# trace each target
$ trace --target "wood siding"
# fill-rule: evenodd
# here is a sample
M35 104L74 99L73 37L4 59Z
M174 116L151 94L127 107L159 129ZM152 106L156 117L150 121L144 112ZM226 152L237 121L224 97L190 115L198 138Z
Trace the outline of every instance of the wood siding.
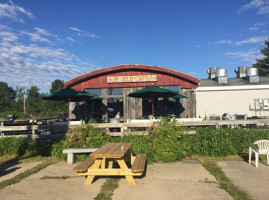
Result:
M127 95L132 92L136 91L137 90L142 88L125 88L124 91L124 100L123 98L124 106L123 104L124 115L123 117L125 122L127 122L128 119L132 119L141 118L142 116L143 111L142 108L142 100L141 98L137 98L129 97Z
M189 98L181 98L180 101L181 106L180 111L180 118L191 118L196 117L196 91L193 89L181 89L181 94L188 97Z
M85 88L111 88L120 87L122 88L141 87L153 85L163 86L168 85L178 85L182 88L197 88L200 80L186 74L176 71L169 69L156 66L144 65L117 65L119 66L114 66L107 68L100 69L80 76L66 82L65 83L65 87L70 87L78 91L84 91ZM107 82L107 76L138 76L140 75L157 75L157 81L141 82L132 82L110 83Z
M107 83L107 77L108 75L101 76L90 79L78 84L78 85L71 87L74 89L78 91L84 91L85 88L114 88L121 87L125 88L130 87L143 87L153 85L158 85L162 86L169 85L180 85L181 88L196 88L197 86L184 80L176 78L166 74L161 74L157 72L154 73L150 72L134 71L136 72L133 71L129 72L121 72L109 74L109 76L124 76L133 75L131 76L138 75L157 75L157 81L155 82L135 82L129 83L131 82L125 83Z

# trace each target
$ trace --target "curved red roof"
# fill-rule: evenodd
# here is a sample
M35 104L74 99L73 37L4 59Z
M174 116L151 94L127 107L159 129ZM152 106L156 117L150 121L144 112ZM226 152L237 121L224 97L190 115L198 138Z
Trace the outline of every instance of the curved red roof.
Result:
M82 90L86 87L89 87L87 83L85 86L85 82L87 82L92 79L96 79L98 77L102 77L106 78L109 75L122 75L120 74L128 75L132 73L138 72L141 73L152 73L159 74L165 76L165 78L169 83L169 77L180 80L180 84L182 88L196 88L200 82L200 80L184 73L169 69L157 66L138 64L121 64L123 65L118 65L100 69L82 75L65 82L65 86L68 87L72 87L77 90ZM124 86L131 87L130 83ZM138 84L137 86L141 86L141 83L140 85ZM102 82L104 83L104 79Z

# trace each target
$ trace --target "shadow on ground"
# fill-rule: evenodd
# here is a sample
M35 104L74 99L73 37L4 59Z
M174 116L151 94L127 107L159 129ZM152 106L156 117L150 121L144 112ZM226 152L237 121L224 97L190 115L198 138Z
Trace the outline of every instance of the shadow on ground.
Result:
M0 176L3 176L11 173L21 168L21 167L16 166L19 165L21 163L20 158L21 157L16 157L14 158L2 163L0 163Z

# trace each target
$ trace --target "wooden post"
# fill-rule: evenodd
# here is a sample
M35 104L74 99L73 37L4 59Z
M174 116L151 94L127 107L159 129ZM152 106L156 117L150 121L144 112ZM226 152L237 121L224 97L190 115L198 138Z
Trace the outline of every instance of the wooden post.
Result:
M22 91L24 100L24 120L26 116L26 109L25 96L26 92L24 88Z
M103 112L105 111L105 114L104 112L102 116L102 120L107 123L108 121L107 105L107 90L108 89L104 88L102 90L102 96L103 98L102 103L104 107L103 108Z

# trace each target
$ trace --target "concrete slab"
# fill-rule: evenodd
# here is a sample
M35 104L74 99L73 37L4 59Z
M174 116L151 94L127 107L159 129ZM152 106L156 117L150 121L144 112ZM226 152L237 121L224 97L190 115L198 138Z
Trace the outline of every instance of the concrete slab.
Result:
M184 161L182 162L148 165L146 176L142 178L135 178L137 185L133 186L128 185L127 181L124 179L120 180L118 188L114 191L114 195L112 197L113 200L121 200L125 199L132 200L154 200L171 200L178 199L199 200L208 199L206 200L215 199L232 200L232 197L225 191L219 188L217 183L213 183L216 181L214 177L207 172L199 162L195 161Z
M10 162L0 163L0 182L4 181L5 180L10 179L19 174L27 170L36 166L41 163L43 162L39 161L41 162L22 162L18 161L20 162Z
M48 167L35 174L32 175L24 179L18 183L7 187L1 190L0 189L0 194L1 200L18 200L16 199L25 200L34 200L38 199L47 200L55 199L60 200L75 200L73 199L87 200L95 198L101 189L101 185L105 182L104 178L96 180L93 185L85 186L83 185L85 178L77 176L76 173L72 172L73 167L78 164L69 165L65 162L62 162L55 164ZM45 176L55 177L70 176L71 178L63 180L64 179L39 179Z
M232 182L243 190L250 195L253 199L257 200L261 200L268 199L269 197L269 166L262 163L259 163L259 167L257 168L252 164L248 164L247 162L241 161L219 161L218 160L217 165L221 167L225 173Z

